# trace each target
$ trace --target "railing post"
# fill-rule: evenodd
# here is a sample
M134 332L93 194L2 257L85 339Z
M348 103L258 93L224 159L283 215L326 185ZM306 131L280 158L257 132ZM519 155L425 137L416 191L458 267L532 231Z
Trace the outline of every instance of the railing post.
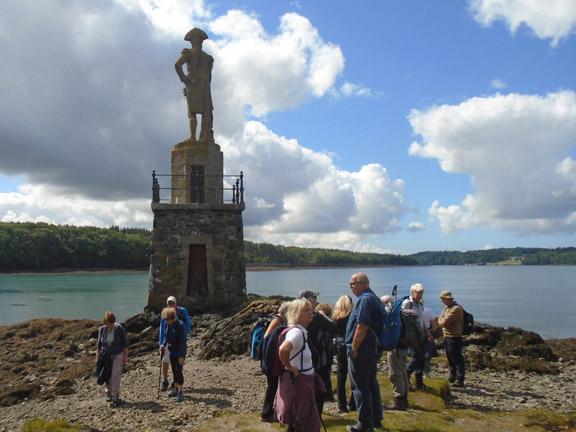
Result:
M160 201L160 188L157 177L156 176L155 170L154 169L152 174L153 180L153 184L152 188L153 192L153 203L159 203Z
M241 170L240 175L240 195L241 203L244 203L244 195L243 178L243 173Z

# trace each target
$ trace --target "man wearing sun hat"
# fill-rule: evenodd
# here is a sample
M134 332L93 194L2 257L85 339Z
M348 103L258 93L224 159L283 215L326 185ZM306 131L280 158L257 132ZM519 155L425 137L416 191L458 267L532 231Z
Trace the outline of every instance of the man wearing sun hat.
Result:
M187 336L190 330L191 326L189 315L185 308L177 305L177 299L173 296L168 296L166 303L166 307L175 308L177 313L177 319L181 321L184 325L185 331ZM170 363L170 358L168 350L166 348L162 363L162 369L163 377L162 390L167 390L169 386L168 377L168 371ZM164 334L166 326L164 318L161 316L159 339L159 343L161 346L164 339Z
M449 382L455 387L464 387L465 375L465 364L462 349L463 349L462 336L464 321L464 316L463 309L457 304L452 295L451 291L445 290L440 293L440 298L445 307L438 320L438 323L442 328L444 335L444 346L449 365Z

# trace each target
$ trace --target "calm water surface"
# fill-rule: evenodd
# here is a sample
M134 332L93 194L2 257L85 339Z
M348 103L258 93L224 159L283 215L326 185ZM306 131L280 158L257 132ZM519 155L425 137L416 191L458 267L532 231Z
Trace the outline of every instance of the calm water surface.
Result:
M333 304L342 295L351 293L347 282L354 271L364 271L369 276L373 290L379 295L390 294L393 286L398 284L398 295L408 295L410 284L420 282L425 286L424 303L438 316L443 307L438 294L444 289L452 290L456 300L474 315L476 320L494 325L519 327L537 332L545 338L557 338L576 337L576 321L572 308L576 301L576 266L435 266L410 268L324 269L247 272L247 292L263 295L281 295L294 296L303 288L320 292L319 301ZM0 276L0 325L12 324L35 318L47 317L100 319L107 310L113 310L120 321L142 312L148 298L148 274L143 274Z

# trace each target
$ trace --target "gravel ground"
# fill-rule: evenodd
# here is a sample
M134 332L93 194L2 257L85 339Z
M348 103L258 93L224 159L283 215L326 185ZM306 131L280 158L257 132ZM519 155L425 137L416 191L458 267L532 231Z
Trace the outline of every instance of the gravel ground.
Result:
M60 418L85 424L97 431L193 431L218 411L234 413L258 413L261 407L265 378L260 373L258 363L246 357L227 362L205 361L189 358L184 368L185 384L185 402L179 403L168 397L168 392L161 392L158 398L159 360L157 354L146 354L131 360L133 366L122 376L122 399L126 402L119 407L112 407L104 401L104 388L96 384L95 379L84 380L77 385L77 393L43 401L26 401L14 406L0 408L2 419L0 431L15 432L25 420L36 417L50 418ZM456 408L469 408L477 411L547 409L564 412L576 410L576 366L568 363L560 375L539 375L516 372L498 373L486 371L468 373L466 389L453 389L452 406ZM434 377L446 376L446 370L439 366L434 372ZM326 403L326 412L336 412L338 406L334 403Z

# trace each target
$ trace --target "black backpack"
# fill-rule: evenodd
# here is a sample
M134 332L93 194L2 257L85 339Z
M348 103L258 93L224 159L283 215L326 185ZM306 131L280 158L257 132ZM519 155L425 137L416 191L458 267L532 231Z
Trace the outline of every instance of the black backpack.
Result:
M463 327L462 334L463 336L472 334L474 331L474 319L473 315L465 310L461 305L454 302L450 307L457 306L458 306L462 309L463 313Z
M473 333L474 331L474 319L473 315L465 310L460 306L462 308L464 317L463 321L463 323L464 321L462 334L465 335L469 335Z
M407 347L417 347L423 343L426 337L422 326L418 320L418 311L411 309L402 309L401 316L402 328L400 338L400 342Z

